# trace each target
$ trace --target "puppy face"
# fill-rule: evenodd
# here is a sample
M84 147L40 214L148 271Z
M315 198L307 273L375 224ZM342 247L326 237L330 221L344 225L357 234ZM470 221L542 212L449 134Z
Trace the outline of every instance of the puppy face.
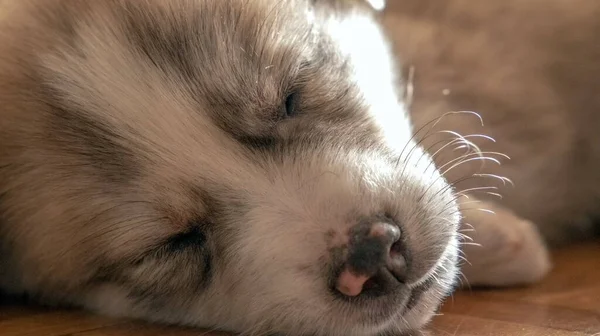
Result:
M458 212L452 190L427 155L413 140L385 40L367 8L347 1L254 1L236 0L202 1L53 1L24 1L5 8L0 47L0 99L2 103L0 130L0 285L9 292L28 292L48 302L76 304L108 314L252 333L277 331L289 334L368 335L417 329L427 322L454 282L456 272Z

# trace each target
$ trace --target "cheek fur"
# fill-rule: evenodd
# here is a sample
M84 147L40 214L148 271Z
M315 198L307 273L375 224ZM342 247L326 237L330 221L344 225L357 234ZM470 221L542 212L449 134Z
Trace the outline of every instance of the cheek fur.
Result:
M393 69L384 40L369 14L348 11L341 17L327 7L318 17L307 17L302 2L215 0L196 2L169 0L167 7L156 3L78 3L72 7L54 1L38 6L25 5L10 22L16 37L0 36L0 53L10 59L0 65L3 83L0 98L9 105L0 112L7 121L0 128L0 186L0 248L14 242L10 255L21 266L7 278L22 280L19 289L59 301L81 301L90 288L110 288L126 301L118 315L206 327L218 326L237 331L280 331L350 335L359 331L372 335L383 330L399 315L407 297L400 295L389 299L392 304L373 303L363 306L334 297L328 286L333 267L326 237L331 230L344 235L358 219L391 212L400 224L414 254L415 276L426 285L432 276L446 282L452 273L433 273L457 222L444 181L429 170L428 157L402 156L402 168L389 162L410 139L410 123L393 90ZM285 89L298 87L301 93L296 116L274 125L268 116L285 102ZM433 286L414 307L427 316L439 299ZM111 305L104 300L82 300L86 307L108 312ZM374 65L357 45L372 46L379 57ZM373 78L380 79L384 89L375 89ZM419 324L401 325L403 331ZM443 216L451 225L435 220Z

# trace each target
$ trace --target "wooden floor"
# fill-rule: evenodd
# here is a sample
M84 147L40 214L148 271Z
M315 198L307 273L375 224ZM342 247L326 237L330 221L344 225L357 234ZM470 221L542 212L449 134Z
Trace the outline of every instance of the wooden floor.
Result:
M427 332L431 336L553 336L600 335L600 243L562 250L556 253L556 266L552 275L545 281L535 287L500 291L465 291L457 294L444 305L442 315L438 316ZM108 319L79 312L54 311L10 305L5 303L0 308L0 336L177 336L203 335L207 336L226 335L221 333L154 326Z

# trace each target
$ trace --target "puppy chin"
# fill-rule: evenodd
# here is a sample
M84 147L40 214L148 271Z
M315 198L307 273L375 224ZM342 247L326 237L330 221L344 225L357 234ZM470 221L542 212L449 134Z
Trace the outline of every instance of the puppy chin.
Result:
M408 325L410 330L421 330L427 326L438 313L444 300L452 294L456 286L460 272L457 264L458 254L458 248L456 244L450 244L446 251L446 256L440 262L438 269L443 271L443 273L433 274L436 284L422 294L417 304L404 313L403 319L401 327L406 328Z

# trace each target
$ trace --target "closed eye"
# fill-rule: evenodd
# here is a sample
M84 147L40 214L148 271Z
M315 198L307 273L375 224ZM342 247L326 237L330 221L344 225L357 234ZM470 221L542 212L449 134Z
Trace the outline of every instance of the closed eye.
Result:
M284 104L282 113L281 114L283 118L290 118L296 116L298 108L298 97L299 95L295 92L293 92L287 96Z
M200 227L191 227L189 230L178 233L163 240L153 248L147 251L133 262L136 264L140 264L148 260L161 260L165 259L178 258L182 256L197 255L203 255L208 260L210 256L210 251L208 247L208 240L207 236Z
M187 248L192 247L196 248L203 247L206 243L206 235L198 228L193 228L188 231L180 233L169 238L166 244L165 243L166 249L170 252L176 252L181 251Z

